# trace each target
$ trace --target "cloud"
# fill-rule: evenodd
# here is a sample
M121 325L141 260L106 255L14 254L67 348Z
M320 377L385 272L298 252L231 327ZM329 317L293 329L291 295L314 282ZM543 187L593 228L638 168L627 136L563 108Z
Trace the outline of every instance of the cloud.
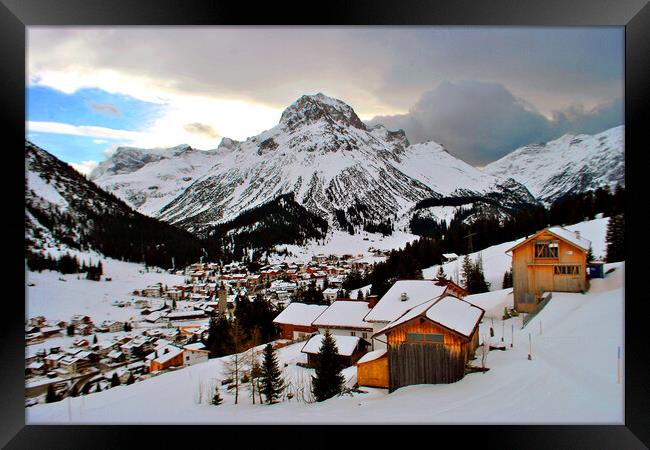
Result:
M352 104L362 118L405 112L422 94L443 80L460 80L480 74L482 80L505 84L518 96L531 100L546 114L567 106L567 101L591 107L621 95L624 57L624 31L622 27L431 27L157 27L153 29L138 27L117 28L103 27L28 27L28 71L30 82L70 92L86 87L97 87L112 93L124 93L146 101L159 102L174 96L196 96L261 104L276 109L285 107L302 94L321 91Z
M61 134L99 138L131 140L143 139L144 133L134 131L113 129L104 127L93 126L73 125L56 122L34 121L27 121L27 129L29 133L36 132Z
M88 176L92 170L98 166L98 161L90 160L85 160L87 161L83 161L80 163L70 163L70 167L71 166L80 173L84 175L84 176Z
M193 122L195 123L191 123L183 125L183 128L187 131L194 134L203 135L212 138L218 138L219 134L215 131L213 127L209 125L197 122Z
M107 103L99 103L91 102L89 106L95 112L110 116L121 116L122 114L121 110L114 105Z
M565 112L555 112L551 120L539 112L528 102L515 96L502 84L473 81L450 82L446 81L439 84L436 89L426 92L406 114L376 117L367 123L371 125L380 123L391 129L403 129L411 142L436 141L446 146L451 153L471 164L483 165L499 158L519 147L534 142L542 142L554 139L567 132L580 133L595 133L622 123L622 103L618 101L586 111L583 107L575 106Z

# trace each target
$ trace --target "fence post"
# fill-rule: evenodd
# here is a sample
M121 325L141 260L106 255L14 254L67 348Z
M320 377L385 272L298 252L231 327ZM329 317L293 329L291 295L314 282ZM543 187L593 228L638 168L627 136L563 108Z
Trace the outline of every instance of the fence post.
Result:
M620 374L621 360L621 348L622 347L618 346L617 357L617 384L620 384L621 380Z
M511 342L510 346L512 349L514 342L514 324L515 323L511 324Z
M532 360L532 340L531 333L529 333L529 349L528 360Z

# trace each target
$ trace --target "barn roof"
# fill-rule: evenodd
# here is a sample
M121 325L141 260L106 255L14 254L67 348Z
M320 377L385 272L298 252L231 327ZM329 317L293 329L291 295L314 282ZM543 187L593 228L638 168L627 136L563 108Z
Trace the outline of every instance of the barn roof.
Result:
M574 232L566 229L560 226L553 226L537 232L530 237L522 240L506 251L508 253L528 242L536 238L540 234L546 231L554 235L560 239L569 243L587 252L592 242L580 236Z
M400 317L375 333L373 336L384 334L398 326L407 322L417 317L423 316L436 323L442 326L466 337L470 337L472 332L481 319L485 311L481 308L466 301L452 296L446 296L439 299L435 299L427 301L410 309Z
M312 323L313 326L320 327L324 327L361 328L372 329L371 324L363 320L369 310L368 303L361 301L334 301L331 305L320 314Z
M343 356L351 356L357 347L360 340L360 337L351 336L331 335L335 341L338 352L337 354ZM301 351L302 353L317 354L320 349L324 335L316 334L310 338L308 342L304 345Z
M446 291L446 286L437 286L433 280L400 280L395 282L391 288L384 294L372 310L365 316L364 320L368 322L392 322L401 316L407 311L416 306L421 304L426 301L439 298ZM406 293L407 299L403 302L400 295Z
M303 326L311 326L312 322L323 312L327 309L327 305L315 305L293 302L292 301L273 321L274 323L283 324Z

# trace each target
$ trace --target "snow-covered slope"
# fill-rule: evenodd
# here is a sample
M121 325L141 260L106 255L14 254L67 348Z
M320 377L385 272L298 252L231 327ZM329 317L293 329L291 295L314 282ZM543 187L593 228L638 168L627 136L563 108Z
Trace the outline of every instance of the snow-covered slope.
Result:
M205 173L216 161L218 150L204 151L194 149L186 145L165 149L156 149L150 150L128 147L119 147L111 157L99 165L90 175L90 179L106 190L123 199L131 206L144 214L153 215L177 196L195 180ZM225 148L229 141L224 141Z
M501 289L504 273L512 267L511 255L504 253L521 240L516 240L495 245L469 255L470 259L474 261L480 253L482 259L485 277L486 281L490 283L490 290L496 290ZM582 237L590 241L595 258L604 258L606 254L606 231L609 218L598 218L564 227L572 231L579 231ZM444 272L452 279L458 282L460 278L463 254L456 260L442 265ZM423 269L423 278L428 279L434 279L439 269L439 264L431 267Z
M340 101L320 94L303 96L284 111L278 125L240 143L226 139L218 149L208 154L192 171L186 185L173 178L163 183L159 182L160 174L175 173L178 157L157 159L137 168L139 163L128 166L137 169L126 174L100 168L93 176L98 183L137 206L141 211L201 233L208 225L233 219L243 211L270 201L282 194L293 192L297 201L310 211L326 219L337 228L341 217L360 228L369 223L378 224L390 219L393 224L402 220L419 200L444 196L482 195L495 192L503 195L504 201L526 202L535 201L524 187L512 181L504 182L453 157L440 145L434 142L410 145L403 131L390 131L380 125L370 128L363 124L351 107ZM166 194L154 200L151 194L141 194L152 190ZM181 191L180 195L154 211L175 193Z
M606 270L615 269L603 279L593 280L588 294L557 294L540 314L521 330L521 317L505 320L484 320L479 329L481 340L487 339L494 345L506 344L506 351L490 351L486 362L489 372L470 374L453 384L407 386L388 395L387 390L362 387L363 392L332 398L320 403L305 403L299 394L274 405L253 405L245 385L236 406L233 397L219 382L224 378L224 363L229 357L215 359L133 384L53 403L36 405L26 409L26 423L31 424L83 423L88 424L181 424L388 424L392 423L415 424L623 424L624 384L617 381L617 348L621 347L625 358L623 342L623 295L624 263L606 264ZM309 393L309 380L314 370L301 367L296 364L307 360L300 351L304 342L277 349L278 360L292 392ZM509 301L506 291L475 295L471 298L478 306L500 309ZM223 401L219 406L209 405L209 399L218 385ZM356 382L356 369L352 367L344 370L348 387ZM532 359L528 360L530 332L532 343ZM495 337L489 338L489 327L494 327Z
M618 126L594 135L565 135L556 140L543 144L528 145L518 149L500 159L485 166L484 172L503 179L512 178L524 185L536 198L549 202L565 194L583 192L605 186L612 188L619 184L624 186L625 163L624 158L624 126Z

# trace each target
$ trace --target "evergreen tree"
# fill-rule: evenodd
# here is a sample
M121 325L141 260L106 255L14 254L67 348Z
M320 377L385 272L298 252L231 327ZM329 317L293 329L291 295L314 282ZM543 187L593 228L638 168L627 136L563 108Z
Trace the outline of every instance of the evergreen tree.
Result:
M269 404L276 403L280 395L284 388L284 381L278 363L276 356L271 344L267 344L264 349L263 354L263 359L260 372L260 384L261 392L264 396Z
M607 262L614 262L623 261L625 258L625 222L623 214L618 214L620 215L610 217L607 228L606 236L607 250Z
M66 328L66 332L67 336L73 336L75 333L75 328L73 324L69 324Z
M59 399L54 390L54 388L52 384L51 383L48 387L45 401L47 402L45 403L50 403L58 401Z
M116 372L114 372L112 377L111 380L111 387L121 386L120 385L121 383L118 376Z
M361 289L360 288L357 292L357 300L362 300L364 299L364 295Z
M326 331L319 351L316 357L316 374L312 378L312 392L316 400L320 402L332 397L342 392L345 380L337 359L338 350L334 339L327 329Z
M436 276L438 278L447 278L446 273L445 273L442 265L440 265Z
M589 248L586 258L587 263L592 262L595 258L594 254L593 253L593 249L591 245L590 244Z
M93 344L97 344L98 343L98 339L96 334L95 333L93 340Z
M504 273L502 288L503 289L505 289L513 287L513 285L512 270L510 269Z
M218 385L215 388L215 392L211 402L212 405L219 405L221 404L223 400L220 394L219 388Z

